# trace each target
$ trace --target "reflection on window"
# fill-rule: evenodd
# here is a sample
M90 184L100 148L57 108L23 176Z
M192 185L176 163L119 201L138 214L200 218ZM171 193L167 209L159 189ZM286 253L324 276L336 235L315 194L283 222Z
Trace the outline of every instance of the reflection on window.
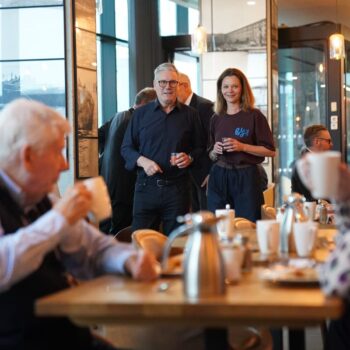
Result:
M62 5L63 5L63 0L0 0L0 7L4 8L9 7L7 8L14 7L26 7L41 6Z
M117 111L121 111L129 109L130 105L129 104L129 47L125 44L118 43L116 47L117 67Z
M14 99L20 97L25 97L38 100L57 109L64 114L65 112L65 67L63 59L55 61L29 61L6 62L0 64L0 76L2 77L0 93L0 107Z
M1 41L0 50L0 60L26 59L59 58L64 58L64 32L63 7L50 7L48 8L5 9L0 10L0 37Z
M119 39L124 40L128 40L128 7L127 0L115 0L115 12L116 16L115 20L116 28L116 37Z

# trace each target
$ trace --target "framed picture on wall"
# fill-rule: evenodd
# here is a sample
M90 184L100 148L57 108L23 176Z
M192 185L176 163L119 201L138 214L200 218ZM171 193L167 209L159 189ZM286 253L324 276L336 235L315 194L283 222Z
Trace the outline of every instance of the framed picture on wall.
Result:
M99 175L98 174L98 138L84 138L78 137L78 155L77 168L78 166L77 172L78 178L85 178Z
M97 92L96 71L81 68L77 68L77 109L78 107L77 116L77 128L79 137L98 137L98 121L97 98Z

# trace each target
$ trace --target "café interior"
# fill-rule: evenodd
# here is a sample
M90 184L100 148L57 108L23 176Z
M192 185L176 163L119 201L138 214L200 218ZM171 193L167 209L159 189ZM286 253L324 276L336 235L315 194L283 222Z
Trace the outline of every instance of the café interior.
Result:
M272 207L280 207L291 190L291 163L298 158L303 145L303 131L309 124L325 124L333 140L333 149L341 152L341 160L350 163L350 132L348 126L350 119L350 0L74 0L0 0L0 66L2 81L0 92L0 108L14 99L22 96L41 101L57 110L71 122L72 132L68 138L65 152L71 168L62 174L58 184L61 192L77 180L98 176L98 128L118 112L129 109L138 90L153 85L153 69L162 62L173 62L179 70L189 76L195 93L214 101L216 96L216 79L226 67L237 67L245 73L251 85L256 101L256 105L265 115L272 130L276 147L276 157L266 159L263 164L274 190L267 197ZM132 283L106 279L66 295L61 299L47 299L38 305L38 313L44 315L67 315L78 322L91 325L121 346L119 341L128 333L119 324L142 325L152 322L173 325L227 326L233 324L244 324L283 328L284 349L322 349L323 327L327 319L341 316L342 305L339 299L326 299L317 288L267 288L251 276L244 276L239 284L229 287L237 290L226 301L213 299L202 303L188 303L181 292L180 282L173 279L158 284L156 293L149 284L138 291ZM293 329L307 329L307 341L302 337L303 345L288 345L288 330ZM330 36L336 33L344 35L341 50L334 57ZM205 34L207 40L196 45L194 40L199 28ZM322 242L326 242L335 228L324 227ZM237 349L269 349L255 344ZM77 300L76 311L71 303L85 292L86 300ZM131 289L129 295L122 294L121 286ZM98 301L88 292L95 287ZM258 267L264 266L262 259L257 258ZM113 304L115 299L122 301L117 305ZM234 308L230 314L230 303ZM244 227L249 231L254 227Z

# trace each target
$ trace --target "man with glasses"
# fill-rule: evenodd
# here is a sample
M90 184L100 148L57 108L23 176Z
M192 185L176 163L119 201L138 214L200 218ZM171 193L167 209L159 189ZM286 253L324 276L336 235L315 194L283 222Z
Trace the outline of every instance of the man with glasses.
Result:
M308 127L306 129L303 136L305 145L305 148L302 150L301 155L302 156L309 152L322 152L331 150L333 145L331 137L329 132L325 126L316 124ZM304 185L302 181L301 181L294 162L291 180L292 192L297 192L305 196L307 201L317 201L312 196L310 192Z
M137 168L137 179L135 187L132 230L147 228L158 230L161 221L163 225L163 231L167 235L179 225L176 221L177 216L186 214L190 208L190 200L188 168L203 152L201 127L198 114L195 110L177 101L178 71L172 63L163 63L154 70L154 85L157 95L157 100L139 108L135 112L126 132L121 151L126 163L126 169L131 170Z

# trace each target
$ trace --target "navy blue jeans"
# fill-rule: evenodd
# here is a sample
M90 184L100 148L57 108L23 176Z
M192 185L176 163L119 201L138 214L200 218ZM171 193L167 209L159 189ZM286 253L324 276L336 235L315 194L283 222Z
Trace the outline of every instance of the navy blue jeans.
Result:
M208 187L208 209L213 212L217 209L224 209L226 204L230 204L231 208L235 210L235 217L243 217L252 221L255 222L261 218L261 206L264 202L259 173L257 167L253 165L249 167L229 169L216 165L211 168Z
M184 177L174 180L168 180L164 178L154 176L150 177L143 175L139 175L135 187L132 230L147 228L159 230L160 221L163 225L163 232L167 235L179 225L176 220L177 216L185 214L189 212L190 204L190 198L189 181L188 177Z

